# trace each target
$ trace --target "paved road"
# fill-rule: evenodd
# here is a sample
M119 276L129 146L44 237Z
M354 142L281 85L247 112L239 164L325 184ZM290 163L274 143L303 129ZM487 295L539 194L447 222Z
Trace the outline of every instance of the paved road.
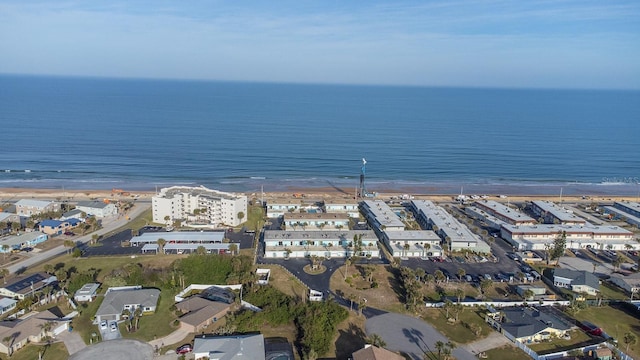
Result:
M31 257L14 264L7 267L10 273L14 273L18 270L40 263L64 253L69 250L62 245L46 251L40 252ZM103 220L103 228L94 233L100 235L104 235L126 224L129 221L123 216L121 217ZM128 216L133 219L152 206L148 203L144 203L136 202L133 208L129 211ZM77 242L86 243L90 241L93 233L73 239Z
M435 344L437 341L448 342L448 339L427 323L419 319L405 315L393 313L387 313L382 315L373 317L367 320L365 330L367 335L376 334L380 336L386 343L389 350L402 352L414 360L423 360L425 353L432 352L436 352ZM461 347L457 347L452 352L456 359L461 360L478 360L468 349Z
M154 357L153 347L148 344L136 340L122 339L120 340L104 341L88 347L70 357L69 360L93 360L97 359L104 360L152 360Z

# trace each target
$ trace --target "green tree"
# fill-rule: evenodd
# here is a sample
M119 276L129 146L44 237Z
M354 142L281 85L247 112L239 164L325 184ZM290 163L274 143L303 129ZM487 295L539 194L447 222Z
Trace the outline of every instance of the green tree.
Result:
M5 285L6 283L7 278L10 273L8 269L6 268L0 268L0 276L2 276L4 283Z
M566 231L562 231L556 238L554 241L551 252L551 258L556 260L556 266L558 266L560 257L562 257L564 254L566 247Z
M530 289L528 289L524 291L523 296L524 300L532 300L535 295L535 293Z
M233 243L232 242L229 246L229 249L228 249L231 254L237 254L238 248L237 244Z
M380 348L384 348L387 345L380 335L373 333L375 334L371 334L367 340L367 342L371 344Z
M630 332L626 332L623 337L623 341L626 345L625 353L626 352L628 352L629 348L629 346L636 343L637 339L636 335Z
M237 217L239 220L241 224L244 217L245 217L245 213L241 211L237 213Z
M158 249L158 253L164 253L164 245L166 244L166 240L163 238L159 238L157 241Z
M201 255L205 255L207 252L206 248L203 246L198 246L196 249L196 254Z
M75 243L71 240L65 240L63 244L66 249L67 247L67 253L70 253L71 249L75 246Z
M465 269L461 268L458 268L457 273L457 274L459 278L459 280L463 280L462 279L466 274L466 273Z
M488 279L482 279L480 283L480 287L483 294L489 289L493 286L493 281L492 281Z
M455 291L455 296L457 297L457 301L459 304L464 297L465 297L465 293L463 289L461 288L456 288Z
M435 344L436 349L438 354L438 359L441 359L442 357L442 353L445 347L445 343L441 341L437 341Z

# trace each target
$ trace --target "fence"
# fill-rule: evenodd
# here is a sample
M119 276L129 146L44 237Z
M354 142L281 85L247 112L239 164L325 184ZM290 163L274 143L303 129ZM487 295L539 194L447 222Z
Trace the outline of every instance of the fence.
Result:
M465 301L458 303L464 306L490 306L500 308L504 307L532 305L543 306L569 305L570 301L540 301L536 302L516 301L509 302L505 301ZM425 303L426 307L432 307L436 308L443 307L445 303L443 302L432 303L432 302Z

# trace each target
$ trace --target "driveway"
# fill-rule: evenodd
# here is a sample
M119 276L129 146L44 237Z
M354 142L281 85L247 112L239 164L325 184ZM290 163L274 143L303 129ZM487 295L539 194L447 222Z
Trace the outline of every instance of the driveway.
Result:
M97 359L104 360L152 360L154 357L153 348L148 344L135 340L125 339L106 342L101 342L91 346L87 347L83 350L73 355L68 359L73 360L93 360Z
M116 322L114 321L109 321L107 329L100 329L100 334L102 338L103 341L114 340L119 339L122 337L120 333L119 327L118 327ZM111 327L112 323L115 323L116 325L115 331L111 331Z
M501 347L505 345L512 345L514 344L503 335L497 332L492 331L488 337L482 339L468 344L462 345L463 348L467 349L470 353L476 354L487 351L492 349Z
M152 347L157 348L155 347L161 348L168 345L177 344L181 344L184 340L190 333L190 331L181 326L181 327L176 330L168 335L164 337L149 341L149 343Z
M367 319L365 330L367 335L376 334L380 336L386 343L389 350L402 352L414 360L423 360L425 352L436 352L435 344L437 341L448 342L448 339L427 323L419 319L405 315L393 313L387 313L382 315L377 316ZM452 353L457 360L478 360L469 350L461 347L456 347Z
M72 332L66 331L56 336L63 341L67 350L70 356L84 349L86 345L78 332Z

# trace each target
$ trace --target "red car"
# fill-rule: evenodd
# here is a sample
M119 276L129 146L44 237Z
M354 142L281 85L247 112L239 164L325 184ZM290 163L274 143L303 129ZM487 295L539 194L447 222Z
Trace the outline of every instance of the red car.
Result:
M176 353L179 354L184 354L189 353L193 351L192 345L190 344L184 344L176 349Z

